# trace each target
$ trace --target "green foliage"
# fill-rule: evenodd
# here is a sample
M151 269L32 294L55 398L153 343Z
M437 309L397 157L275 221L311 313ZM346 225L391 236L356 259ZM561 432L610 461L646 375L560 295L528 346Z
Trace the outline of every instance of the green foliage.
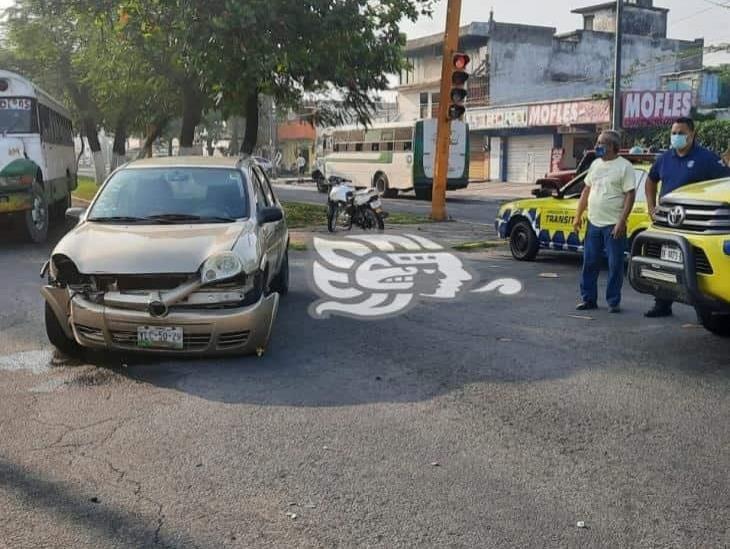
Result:
M718 154L723 154L730 149L730 121L724 120L706 120L696 122L696 128L699 142L704 146L712 150ZM641 141L648 147L653 147L657 149L667 149L669 146L671 125L659 127L626 131L630 144Z

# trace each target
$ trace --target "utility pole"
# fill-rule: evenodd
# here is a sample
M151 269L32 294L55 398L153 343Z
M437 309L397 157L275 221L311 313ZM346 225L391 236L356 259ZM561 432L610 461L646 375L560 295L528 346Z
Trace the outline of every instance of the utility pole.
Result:
M432 211L431 216L434 221L444 221L448 219L445 201L448 172L448 161L451 138L451 125L448 113L450 102L450 92L452 83L453 57L458 50L461 7L461 0L448 0L445 35L443 49L443 57L437 127L437 135L432 198Z
M623 9L623 0L616 0L616 22L614 80L612 118L612 129L618 131L621 129L622 115L621 83L622 73L622 31Z

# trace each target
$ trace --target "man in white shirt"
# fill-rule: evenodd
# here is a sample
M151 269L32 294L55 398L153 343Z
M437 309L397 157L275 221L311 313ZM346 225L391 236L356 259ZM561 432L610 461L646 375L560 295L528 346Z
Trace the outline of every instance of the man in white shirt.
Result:
M296 160L298 171L300 177L303 177L305 170L306 164L306 160L302 154L300 153Z
M605 131L599 137L596 147L596 159L591 166L585 180L585 187L580 199L574 225L574 232L579 233L582 227L584 214L587 208L588 224L584 241L584 260L580 288L582 301L577 306L577 310L589 310L597 308L597 282L604 256L608 256L609 274L606 298L611 314L620 312L621 293L624 277L624 255L626 248L627 221L635 200L635 172L631 163L618 155L621 141L620 134L615 131Z

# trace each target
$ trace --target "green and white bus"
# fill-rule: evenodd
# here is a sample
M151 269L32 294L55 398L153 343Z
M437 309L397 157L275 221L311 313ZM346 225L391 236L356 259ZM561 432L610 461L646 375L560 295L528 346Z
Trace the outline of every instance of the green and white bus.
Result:
M62 104L24 78L12 72L0 70L0 217L12 216L20 221L29 238L35 242L45 242L52 217L63 219L63 214L71 202L71 193L77 186L76 167L71 116Z
M319 165L325 177L336 176L351 180L357 188L376 188L384 197L395 198L399 192L413 190L418 198L430 200L433 186L436 133L436 120L429 119L410 122L378 124L365 129L361 126L331 128L323 133L323 156ZM453 122L452 129L447 186L448 191L468 187L469 152L468 128L463 122ZM327 190L320 185L320 191Z

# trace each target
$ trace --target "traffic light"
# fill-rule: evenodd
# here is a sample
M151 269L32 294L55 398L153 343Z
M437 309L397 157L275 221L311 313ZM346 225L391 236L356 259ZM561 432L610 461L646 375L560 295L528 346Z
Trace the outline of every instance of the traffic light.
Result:
M462 118L466 109L464 105L467 95L467 91L465 88L466 83L469 78L469 74L465 71L470 61L470 57L463 53L454 53L452 60L452 85L450 93L450 102L448 112L448 116L449 120L457 120Z

